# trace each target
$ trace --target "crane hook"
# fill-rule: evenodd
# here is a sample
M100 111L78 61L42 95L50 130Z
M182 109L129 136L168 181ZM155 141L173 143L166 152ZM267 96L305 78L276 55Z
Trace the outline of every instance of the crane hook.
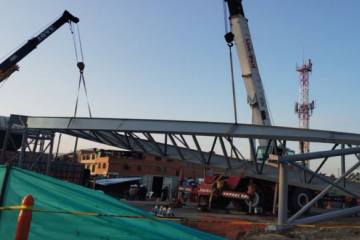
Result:
M77 65L77 66L81 72L84 70L85 66L86 65L82 62L78 62Z

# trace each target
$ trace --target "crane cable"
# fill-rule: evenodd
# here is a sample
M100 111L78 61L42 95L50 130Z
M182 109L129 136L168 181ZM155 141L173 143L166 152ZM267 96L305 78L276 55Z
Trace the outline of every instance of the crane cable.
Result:
M231 33L232 35L232 33L228 31L228 22L226 6L226 2L224 0L223 5L224 15L225 33L225 38L228 43L229 51L230 62L231 74L232 89L233 99L234 113L235 123L237 123L237 110L236 103L235 86L234 75L233 64L232 49L233 45L232 40L234 39L228 40L228 38L226 36Z
M227 37L233 35L232 33L228 31L228 21L227 12L226 3L227 2L223 1L224 22L225 30L225 39L229 48L229 52L231 77L232 86L233 102L234 112L235 124L237 124L237 110L236 103L235 84L234 75L233 64L232 49L233 45L232 40L233 42L233 37ZM230 157L233 157L233 154L237 155L233 147L231 147L231 151ZM231 144L233 144L233 138L230 138Z
M75 56L76 54L77 67L79 68L80 74L78 88L77 97L75 106L74 117L75 118L77 113L78 103L80 90L81 82L83 83L86 96L89 114L90 118L92 118L92 117L89 100L86 87L85 80L83 72L85 67L84 60L83 52L82 47L80 33L79 26L77 23L77 27L79 42L79 44L81 56L81 61L78 60L77 46L76 41L75 35L73 29L72 23L70 21L70 30L72 34L74 44Z
M232 33L228 31L228 19L226 9L226 3L224 0L223 5L224 14L225 32L225 38L228 43L229 49L230 61L231 69L232 85L233 95L234 113L235 119L235 123L237 123L237 110L236 103L235 86L234 79L233 66L232 53L231 48L233 45L232 41L233 39L233 38L228 39L227 36L228 35L232 34ZM270 117L270 121L273 125L274 123L274 122L270 107L269 103L266 96L265 91L264 90L265 99L266 103L267 103Z

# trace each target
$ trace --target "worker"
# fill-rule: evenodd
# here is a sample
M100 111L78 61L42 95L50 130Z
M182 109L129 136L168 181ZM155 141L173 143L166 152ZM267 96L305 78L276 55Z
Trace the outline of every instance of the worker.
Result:
M134 198L134 185L131 185L129 189L129 200L133 200Z
M137 184L133 185L134 187L134 199L137 200L138 198L138 193L139 189Z
M192 187L196 186L196 183L194 179L189 179L188 182L188 186Z
M162 192L161 201L165 201L168 197L168 193L169 191L168 186L165 186L162 190Z
M146 199L147 189L145 186L146 185L141 184L138 192L138 200L140 200L144 201Z
M256 185L253 180L250 180L248 184L248 188L247 193L249 197L249 210L248 214L252 214L252 201L254 196L256 192Z

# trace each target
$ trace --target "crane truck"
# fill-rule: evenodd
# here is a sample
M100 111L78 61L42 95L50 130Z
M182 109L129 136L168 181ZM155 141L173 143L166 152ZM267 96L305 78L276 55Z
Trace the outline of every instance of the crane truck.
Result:
M13 73L19 70L17 63L21 60L36 48L40 43L46 39L63 25L68 22L78 23L79 19L71 14L65 10L61 17L54 22L48 27L35 37L34 37L29 40L21 47L12 54L0 64L0 83L6 79Z
M61 16L48 27L39 34L29 40L17 50L2 62L0 64L0 83L7 79L14 72L19 70L19 66L16 64L20 61L36 48L38 45L46 39L63 25L68 22L78 23L79 19L71 14L65 10ZM80 164L56 163L52 163L51 176L69 181L78 184L84 185L88 173L84 170L84 166ZM46 164L40 164L39 171L45 174L44 169L46 170ZM72 170L71 174L67 174L67 169L75 169L77 170ZM11 136L15 139L19 138L18 136ZM19 142L21 142L21 134ZM0 131L0 135L2 135L1 130ZM55 165L60 165L60 167ZM59 174L59 170L61 171Z
M231 31L224 36L230 47L235 42L238 57L247 94L247 101L250 106L252 113L252 124L271 126L269 110L267 104L263 85L261 79L249 30L248 21L245 17L242 0L225 0L230 14ZM188 191L194 195L197 195L200 203L200 199L203 199L206 207L225 208L232 202L234 207L239 210L248 210L251 203L251 207L274 208L274 198L276 190L276 183L259 178L252 179L256 186L256 193L251 196L247 194L249 179L236 176L229 177L219 174L209 176L205 176L204 181L197 188L185 187L179 186L179 192ZM284 155L291 155L296 153L289 149L283 144L278 145L270 140L258 139L259 145L255 154L253 150L251 156L251 161L263 161L270 165L278 164L269 162L269 154ZM318 191L297 187L290 186L288 207L291 212L297 212L310 201L313 197L319 193Z

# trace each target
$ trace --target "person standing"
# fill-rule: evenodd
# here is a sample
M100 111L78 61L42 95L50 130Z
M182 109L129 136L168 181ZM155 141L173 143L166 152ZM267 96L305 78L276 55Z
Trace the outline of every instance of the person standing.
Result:
M248 184L248 189L247 193L249 197L249 210L248 214L252 214L252 201L254 196L256 192L256 185L253 180L250 180Z
M138 193L138 199L142 201L144 201L146 197L147 190L145 186L142 184L141 183Z
M165 186L162 190L162 194L161 201L165 201L167 199L169 190L167 186Z
M147 187L144 185L143 184L144 190L144 200L146 200L146 196L148 191Z
M129 189L129 200L133 200L134 198L134 185L131 185Z
M134 199L138 199L138 193L139 189L137 184L135 184L134 187Z

